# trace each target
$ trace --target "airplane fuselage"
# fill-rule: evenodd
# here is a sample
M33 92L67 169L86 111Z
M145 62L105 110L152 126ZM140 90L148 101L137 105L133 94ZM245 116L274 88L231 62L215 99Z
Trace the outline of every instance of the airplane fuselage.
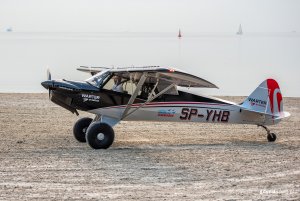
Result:
M179 95L169 95L165 94L155 99L155 101L144 104L146 100L142 97L137 96L129 111L129 115L121 119L124 121L155 121L178 122L192 122L215 123L221 123L225 124L232 123L263 125L278 123L273 120L274 119L268 118L264 115L243 110L240 105L223 100L210 97L205 97L182 91L178 91ZM64 81L51 81L55 83L50 86L51 92L51 100L55 103L73 112L79 110L89 112L98 115L102 115L114 118L120 119L126 107L131 95L110 90L98 89L84 82ZM73 86L73 87L65 85L70 82Z

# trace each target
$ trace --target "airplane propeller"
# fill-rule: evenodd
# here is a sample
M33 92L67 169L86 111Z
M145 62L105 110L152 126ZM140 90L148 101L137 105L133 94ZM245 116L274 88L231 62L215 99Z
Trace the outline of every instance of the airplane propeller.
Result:
M47 68L47 80L51 80L51 74L49 68Z
M51 73L48 67L47 69L47 80L49 80L50 82L51 78ZM49 90L49 98L50 100L51 91L49 86L48 92Z

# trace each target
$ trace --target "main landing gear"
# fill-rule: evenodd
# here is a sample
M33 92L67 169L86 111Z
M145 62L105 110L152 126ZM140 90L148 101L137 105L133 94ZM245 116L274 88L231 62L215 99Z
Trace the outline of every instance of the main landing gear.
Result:
M258 127L260 127L264 128L267 132L267 139L269 142L273 142L276 141L276 137L277 138L275 133L271 133L271 132L266 126L262 125L258 125Z
M110 147L114 140L114 133L113 129L109 124L102 122L101 123L97 117L93 120L90 118L85 117L80 119L74 124L73 131L74 137L80 142L87 142L92 148L97 149L106 149Z

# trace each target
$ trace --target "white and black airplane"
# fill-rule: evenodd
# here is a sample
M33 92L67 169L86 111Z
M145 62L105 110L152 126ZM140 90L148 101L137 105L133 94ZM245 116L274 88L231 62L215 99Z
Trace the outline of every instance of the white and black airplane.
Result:
M121 121L154 121L219 123L226 124L230 123L239 124L251 124L263 127L267 132L267 137L268 141L272 142L276 140L276 135L269 130L265 125L272 125L279 122L284 118L291 115L287 112L283 112L283 104L282 97L278 83L273 79L268 79L262 82L254 91L250 96L245 99L243 103L239 104L216 98L193 94L184 90L179 90L178 86L182 87L217 88L217 86L197 76L173 68L154 66L148 66L144 67L107 68L99 67L80 67L78 70L91 73L93 76L84 81L56 80L51 80L51 76L48 72L48 80L41 83L48 90L51 101L72 112L78 115L78 110L86 111L95 114L95 118L81 118L75 124L73 128L73 132L76 139L80 142L87 142L93 149L106 149L114 142L114 133L113 126L117 124Z

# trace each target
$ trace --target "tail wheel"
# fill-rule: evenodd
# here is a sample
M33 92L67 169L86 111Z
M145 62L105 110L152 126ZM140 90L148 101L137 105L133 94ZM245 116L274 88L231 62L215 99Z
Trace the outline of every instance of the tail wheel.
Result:
M269 133L267 136L267 138L269 142L273 142L276 141L276 137L277 138L275 134L273 133Z
M94 148L95 149L106 149L110 147L114 140L114 132L112 127L105 123L94 122L96 123L92 123L89 127L86 134L86 140L90 147Z
M82 118L77 121L74 125L73 129L73 133L76 140L80 142L86 142L86 132L88 128L92 121L92 119L91 118L85 117L86 118Z
M262 125L258 125L258 127L260 127L264 128L267 132L267 139L269 142L273 142L277 140L275 139L277 138L275 134L276 133L271 133L270 131L266 126Z

